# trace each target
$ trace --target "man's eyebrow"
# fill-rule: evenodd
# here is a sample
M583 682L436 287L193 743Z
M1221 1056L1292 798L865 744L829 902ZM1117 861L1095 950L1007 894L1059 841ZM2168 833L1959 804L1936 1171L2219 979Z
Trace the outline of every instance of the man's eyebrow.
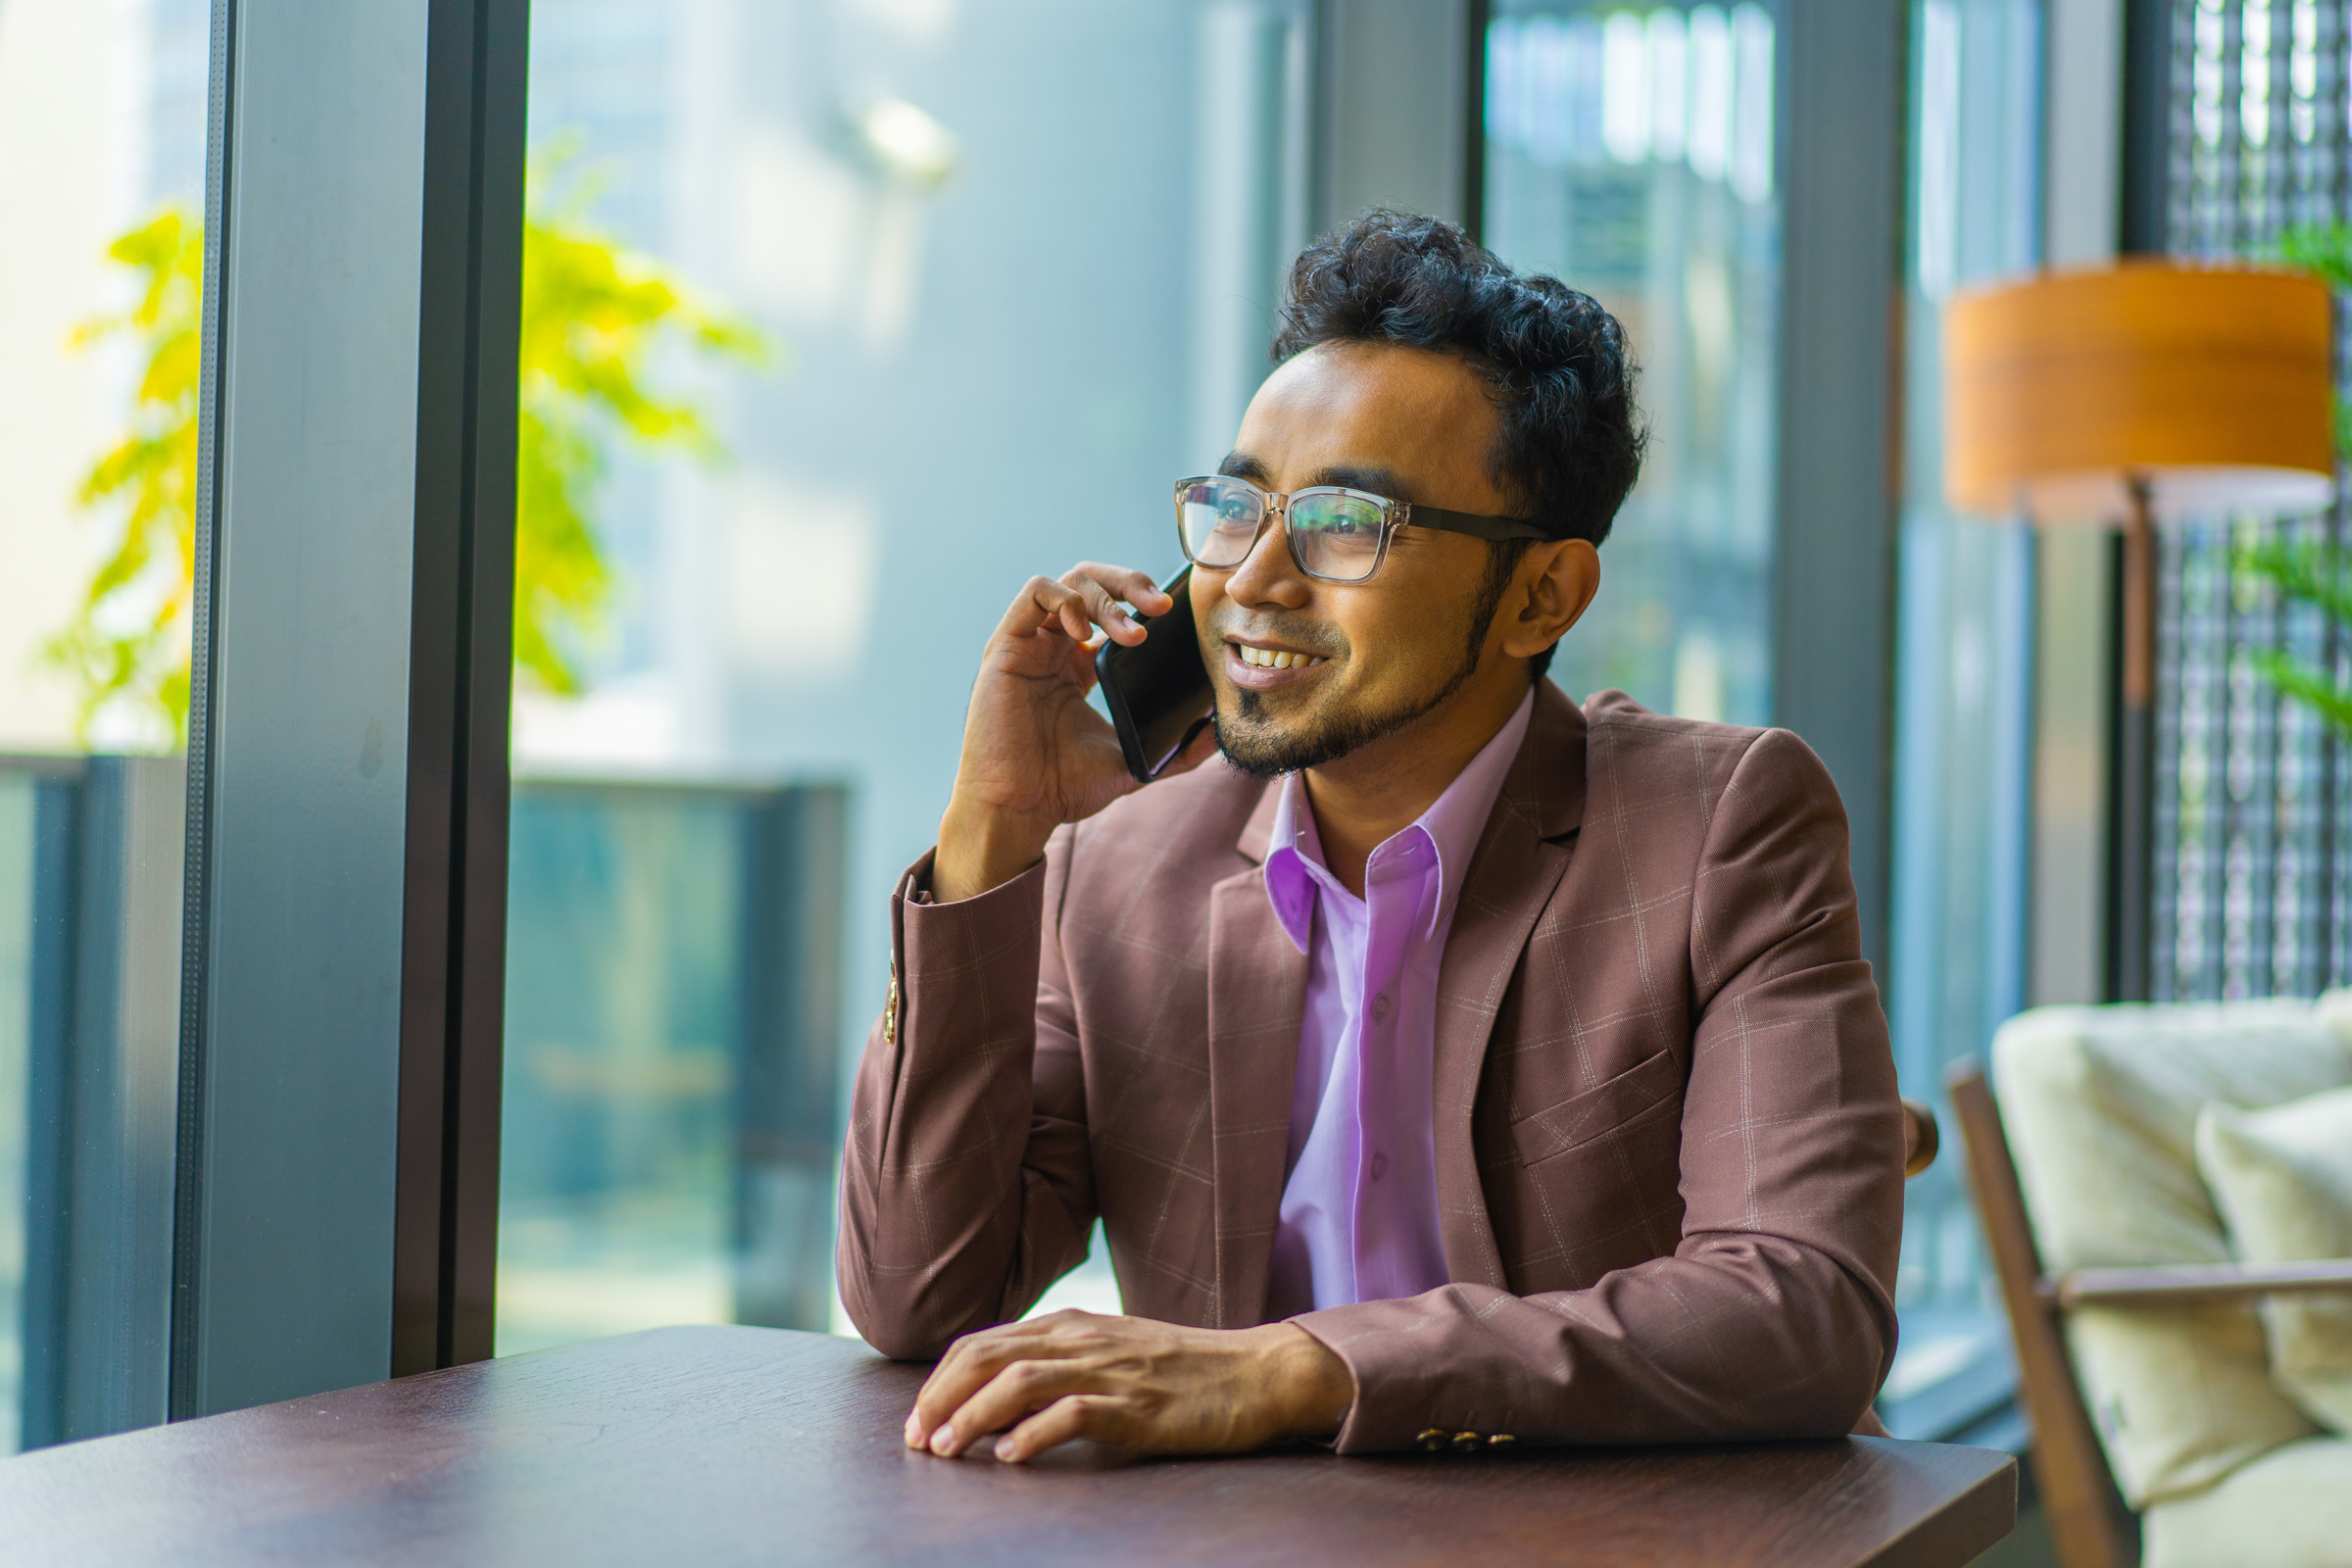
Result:
M1392 469L1377 466L1339 465L1327 466L1313 473L1302 487L1331 486L1366 491L1399 501L1410 501L1412 497L1402 479ZM1264 488L1271 488L1272 472L1261 460L1237 450L1226 457L1217 471L1222 475L1244 478Z
M1412 497L1400 476L1391 469L1379 466L1334 466L1318 470L1309 481L1310 485L1335 486L1370 492L1396 501L1411 501Z

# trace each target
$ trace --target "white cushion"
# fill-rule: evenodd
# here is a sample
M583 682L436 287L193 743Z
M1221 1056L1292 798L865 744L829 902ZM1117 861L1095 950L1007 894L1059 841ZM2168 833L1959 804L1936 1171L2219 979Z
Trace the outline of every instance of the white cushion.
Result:
M2043 1265L2050 1270L2230 1260L2225 1229L2196 1167L2193 1143L2197 1114L2208 1101L2252 1110L2352 1083L2352 1050L2311 1003L2291 1002L2218 1004L2042 1008L2005 1023L1993 1042L1993 1078ZM2251 1302L2180 1307L2085 1307L2068 1313L2066 1331L2079 1379L2122 1492L2134 1507L2206 1488L2259 1454L2313 1433L2312 1423L2272 1385L2261 1319Z
M2352 1442L2323 1437L2294 1442L2251 1461L2216 1485L2187 1496L2152 1505L2142 1516L2142 1568L2352 1568Z
M2213 1103L2200 1114L2194 1139L2199 1167L2227 1223L2231 1244L2239 1258L2262 1263L2352 1257L2352 1089L2339 1089L2251 1113ZM2273 1381L2311 1418L2340 1435L2352 1431L2352 1292L2270 1298L2260 1306L2269 1331Z

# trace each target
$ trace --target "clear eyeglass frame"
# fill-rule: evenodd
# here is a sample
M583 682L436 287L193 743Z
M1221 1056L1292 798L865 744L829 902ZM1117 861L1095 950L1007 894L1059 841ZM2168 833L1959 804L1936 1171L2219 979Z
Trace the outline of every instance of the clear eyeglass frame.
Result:
M1397 527L1411 525L1494 541L1548 538L1548 533L1529 519L1488 516L1424 506L1344 486L1312 486L1286 493L1267 491L1246 479L1231 475L1203 475L1178 480L1173 491L1179 543L1190 563L1211 569L1231 569L1242 565L1271 520L1279 517L1291 559L1301 574L1323 581L1359 584L1378 573ZM1205 507L1212 510L1213 523L1195 537L1194 510ZM1253 519L1227 512L1235 504L1255 506ZM1223 552L1209 549L1222 535L1228 543ZM1372 530L1371 550L1363 550L1365 528ZM1315 520L1317 513L1328 509L1328 520Z

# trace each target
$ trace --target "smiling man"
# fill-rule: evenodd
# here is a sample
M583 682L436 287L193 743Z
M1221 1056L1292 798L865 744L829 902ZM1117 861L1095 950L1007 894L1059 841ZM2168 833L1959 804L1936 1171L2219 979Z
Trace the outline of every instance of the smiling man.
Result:
M1024 587L984 650L941 838L893 897L894 983L858 1073L844 1173L839 1281L852 1319L886 1354L940 1359L906 1425L908 1445L954 1455L988 1438L1011 1461L1081 1436L1154 1451L1240 1450L1286 1439L1335 1440L1341 1450L1822 1436L1853 1429L1892 1357L1903 1133L1885 1023L1860 945L1842 808L1821 762L1790 734L1662 717L1612 692L1576 704L1543 674L1599 587L1599 546L1641 460L1621 328L1588 296L1510 270L1438 220L1376 212L1298 258L1276 358L1220 473L1178 485L1179 527L1217 716L1178 775L1137 790L1111 729L1087 704L1096 632L1132 646L1169 603L1144 572L1091 564ZM1130 1316L1018 1316L1081 1258L1100 1216Z

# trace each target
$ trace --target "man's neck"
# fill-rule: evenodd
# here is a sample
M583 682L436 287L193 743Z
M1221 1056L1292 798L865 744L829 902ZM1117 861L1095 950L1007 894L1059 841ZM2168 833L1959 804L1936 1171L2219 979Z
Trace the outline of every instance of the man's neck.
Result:
M1372 850L1421 817L1510 718L1527 693L1523 683L1473 681L1433 711L1329 764L1305 770L1302 778L1327 870L1351 893L1362 898L1366 865Z

